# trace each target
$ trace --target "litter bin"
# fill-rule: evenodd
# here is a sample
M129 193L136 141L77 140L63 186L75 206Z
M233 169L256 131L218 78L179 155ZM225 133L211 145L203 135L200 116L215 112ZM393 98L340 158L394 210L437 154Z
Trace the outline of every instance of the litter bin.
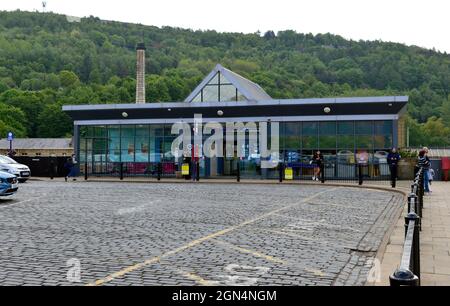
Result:
M450 166L450 158L448 157L442 157L441 163L442 167L443 179L444 181L448 181Z

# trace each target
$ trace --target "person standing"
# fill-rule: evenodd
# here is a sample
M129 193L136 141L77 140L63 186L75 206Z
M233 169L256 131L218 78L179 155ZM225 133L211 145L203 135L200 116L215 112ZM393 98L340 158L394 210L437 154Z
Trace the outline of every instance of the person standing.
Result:
M67 182L69 177L71 174L74 167L73 161L72 158L69 157L64 164L65 174L65 181Z
M76 181L76 178L78 175L77 169L78 171L76 156L75 154L72 154L72 160L73 166L70 174L68 175L73 178L73 181Z
M396 182L398 170L398 163L401 158L399 154L396 149L397 148L393 148L387 157L387 160L389 167L391 178L391 184L392 188L395 188L396 186Z
M319 150L315 152L311 161L311 165L312 163L314 166L314 174L312 180L315 180L319 181L320 179L321 171L323 163L323 156Z
M419 151L418 164L419 167L422 167L423 171L424 189L425 194L429 194L430 191L429 186L429 171L431 163L427 155L427 152L426 148Z

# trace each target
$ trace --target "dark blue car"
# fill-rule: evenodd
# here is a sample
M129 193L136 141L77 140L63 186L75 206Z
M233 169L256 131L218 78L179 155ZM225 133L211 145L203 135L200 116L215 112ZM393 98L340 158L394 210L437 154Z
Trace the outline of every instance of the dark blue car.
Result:
M16 176L3 171L0 171L0 197L5 196L10 196L17 192L18 188L18 180Z

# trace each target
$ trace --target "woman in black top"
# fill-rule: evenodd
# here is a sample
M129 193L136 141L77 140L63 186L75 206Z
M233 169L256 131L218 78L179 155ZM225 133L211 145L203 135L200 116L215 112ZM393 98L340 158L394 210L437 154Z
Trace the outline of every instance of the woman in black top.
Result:
M315 165L314 170L314 174L312 179L315 180L319 181L320 179L321 170L323 162L323 156L319 150L314 153L311 163Z

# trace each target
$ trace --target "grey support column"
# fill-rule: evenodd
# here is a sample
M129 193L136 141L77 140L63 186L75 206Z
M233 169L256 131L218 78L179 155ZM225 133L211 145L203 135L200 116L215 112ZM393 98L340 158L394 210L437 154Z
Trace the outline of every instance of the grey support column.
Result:
M398 120L392 120L393 127L392 131L393 135L393 147L398 148Z
M78 171L80 170L80 126L78 125L74 125L73 136L73 140L72 138L73 143L73 147L75 156L77 162L76 166Z

